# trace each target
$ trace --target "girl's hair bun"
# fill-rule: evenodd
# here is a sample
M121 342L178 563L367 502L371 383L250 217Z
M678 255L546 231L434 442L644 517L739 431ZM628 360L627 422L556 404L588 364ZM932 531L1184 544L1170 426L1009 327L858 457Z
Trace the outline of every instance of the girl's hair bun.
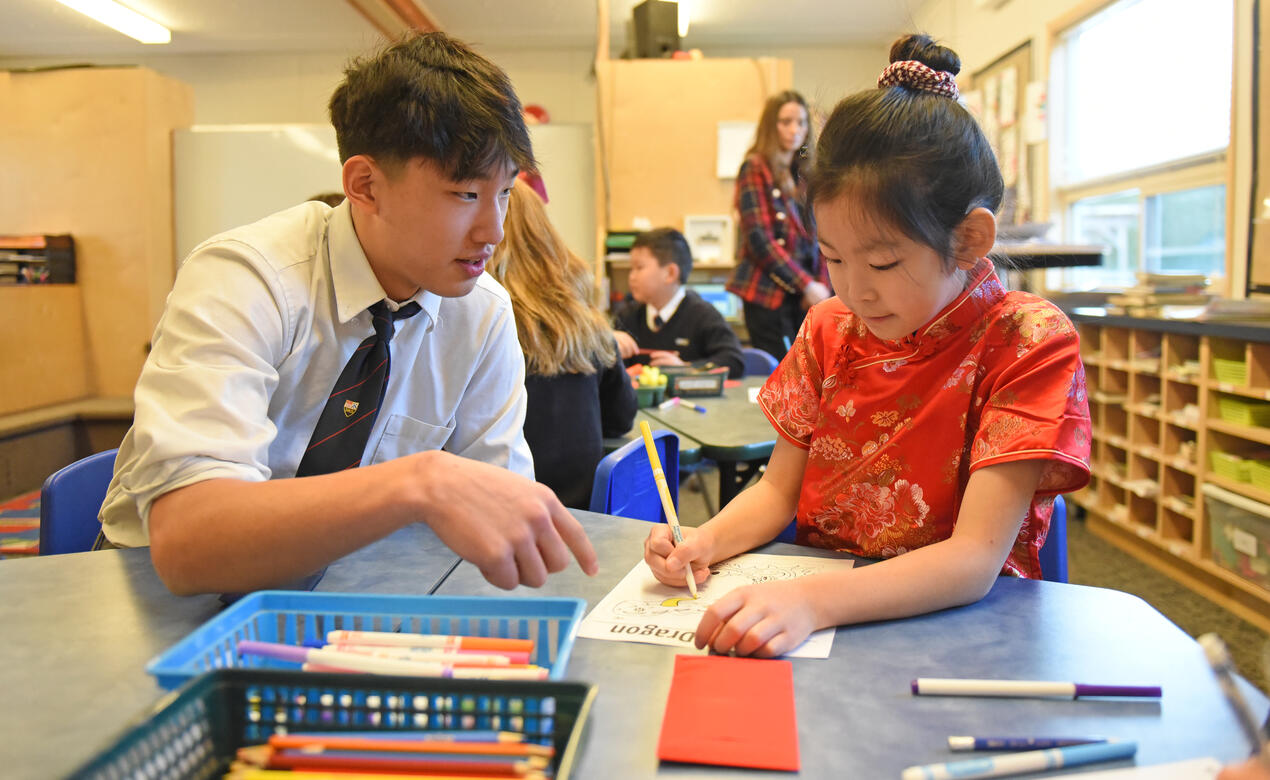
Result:
M934 70L947 72L955 76L960 72L961 61L956 52L949 48L936 43L930 36L922 34L910 34L897 39L891 46L889 58L891 63L910 60L919 61Z

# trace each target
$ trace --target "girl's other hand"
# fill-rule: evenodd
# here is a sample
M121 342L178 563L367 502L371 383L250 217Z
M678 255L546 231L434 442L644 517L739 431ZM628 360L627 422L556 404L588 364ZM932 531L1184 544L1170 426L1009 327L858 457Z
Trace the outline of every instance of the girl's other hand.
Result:
M659 523L654 525L644 544L644 558L656 578L665 585L685 587L685 565L691 560L695 582L700 585L710 576L709 567L714 545L711 533L695 528L682 528L684 542L676 547L673 541L673 534L668 524Z
M740 587L726 594L707 609L696 631L695 643L698 648L709 647L717 653L733 653L744 656L776 657L795 649L817 628L815 613L804 590L805 583L793 580L772 582Z

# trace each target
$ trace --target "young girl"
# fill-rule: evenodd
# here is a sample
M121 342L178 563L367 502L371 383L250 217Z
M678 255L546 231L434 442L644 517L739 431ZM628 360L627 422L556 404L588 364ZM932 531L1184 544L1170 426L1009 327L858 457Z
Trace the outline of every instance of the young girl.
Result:
M518 179L512 190L504 227L505 236L488 264L488 272L506 287L512 301L517 331L526 362L527 411L524 432L534 459L536 479L552 488L565 506L588 509L595 468L603 456L602 437L620 435L630 429L638 404L629 376L617 356L617 346L604 315L589 302L593 300L593 277L585 262L571 252L549 221L542 201L527 182Z
M790 352L759 394L759 403L780 434L764 477L674 548L667 527L657 525L646 541L645 558L661 582L682 585L686 562L702 582L710 564L769 542L795 517L798 542L886 560L839 573L745 587L727 594L708 609L697 630L698 645L747 655L780 656L822 627L908 616L973 602L984 596L1000 573L1039 579L1038 551L1047 533L1054 495L1078 489L1087 483L1090 427L1076 331L1059 309L1032 294L1004 291L986 255L993 245L1002 181L993 153L973 118L956 100L957 54L920 35L897 40L877 88L840 102L824 129L810 186L818 234L837 297L812 308Z
M811 161L800 156L813 142L806 102L798 92L784 91L768 98L757 127L755 141L737 175L734 205L739 217L736 267L726 288L743 299L743 314L752 345L780 358L784 356L789 342L797 333L807 307L830 297L824 265L819 260L809 216L802 209L803 192L797 170Z

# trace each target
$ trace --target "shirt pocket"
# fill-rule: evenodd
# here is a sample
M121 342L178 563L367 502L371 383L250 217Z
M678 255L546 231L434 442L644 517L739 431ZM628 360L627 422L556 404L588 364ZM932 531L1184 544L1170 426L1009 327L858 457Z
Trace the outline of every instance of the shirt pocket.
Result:
M440 426L431 424L400 414L395 414L390 417L376 446L369 464L376 464L419 452L442 449L453 432L453 426Z

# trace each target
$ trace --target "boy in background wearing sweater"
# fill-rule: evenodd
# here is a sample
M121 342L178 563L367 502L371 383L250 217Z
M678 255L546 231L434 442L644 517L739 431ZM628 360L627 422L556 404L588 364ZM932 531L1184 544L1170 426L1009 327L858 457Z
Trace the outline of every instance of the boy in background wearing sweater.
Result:
M636 304L621 310L616 317L615 332L622 358L629 366L642 351L647 353L649 364L656 366L676 366L691 365L701 368L727 367L731 378L743 376L744 364L739 340L717 309L683 284L692 270L691 252L684 236L673 228L660 228L639 234L632 246L629 287Z

